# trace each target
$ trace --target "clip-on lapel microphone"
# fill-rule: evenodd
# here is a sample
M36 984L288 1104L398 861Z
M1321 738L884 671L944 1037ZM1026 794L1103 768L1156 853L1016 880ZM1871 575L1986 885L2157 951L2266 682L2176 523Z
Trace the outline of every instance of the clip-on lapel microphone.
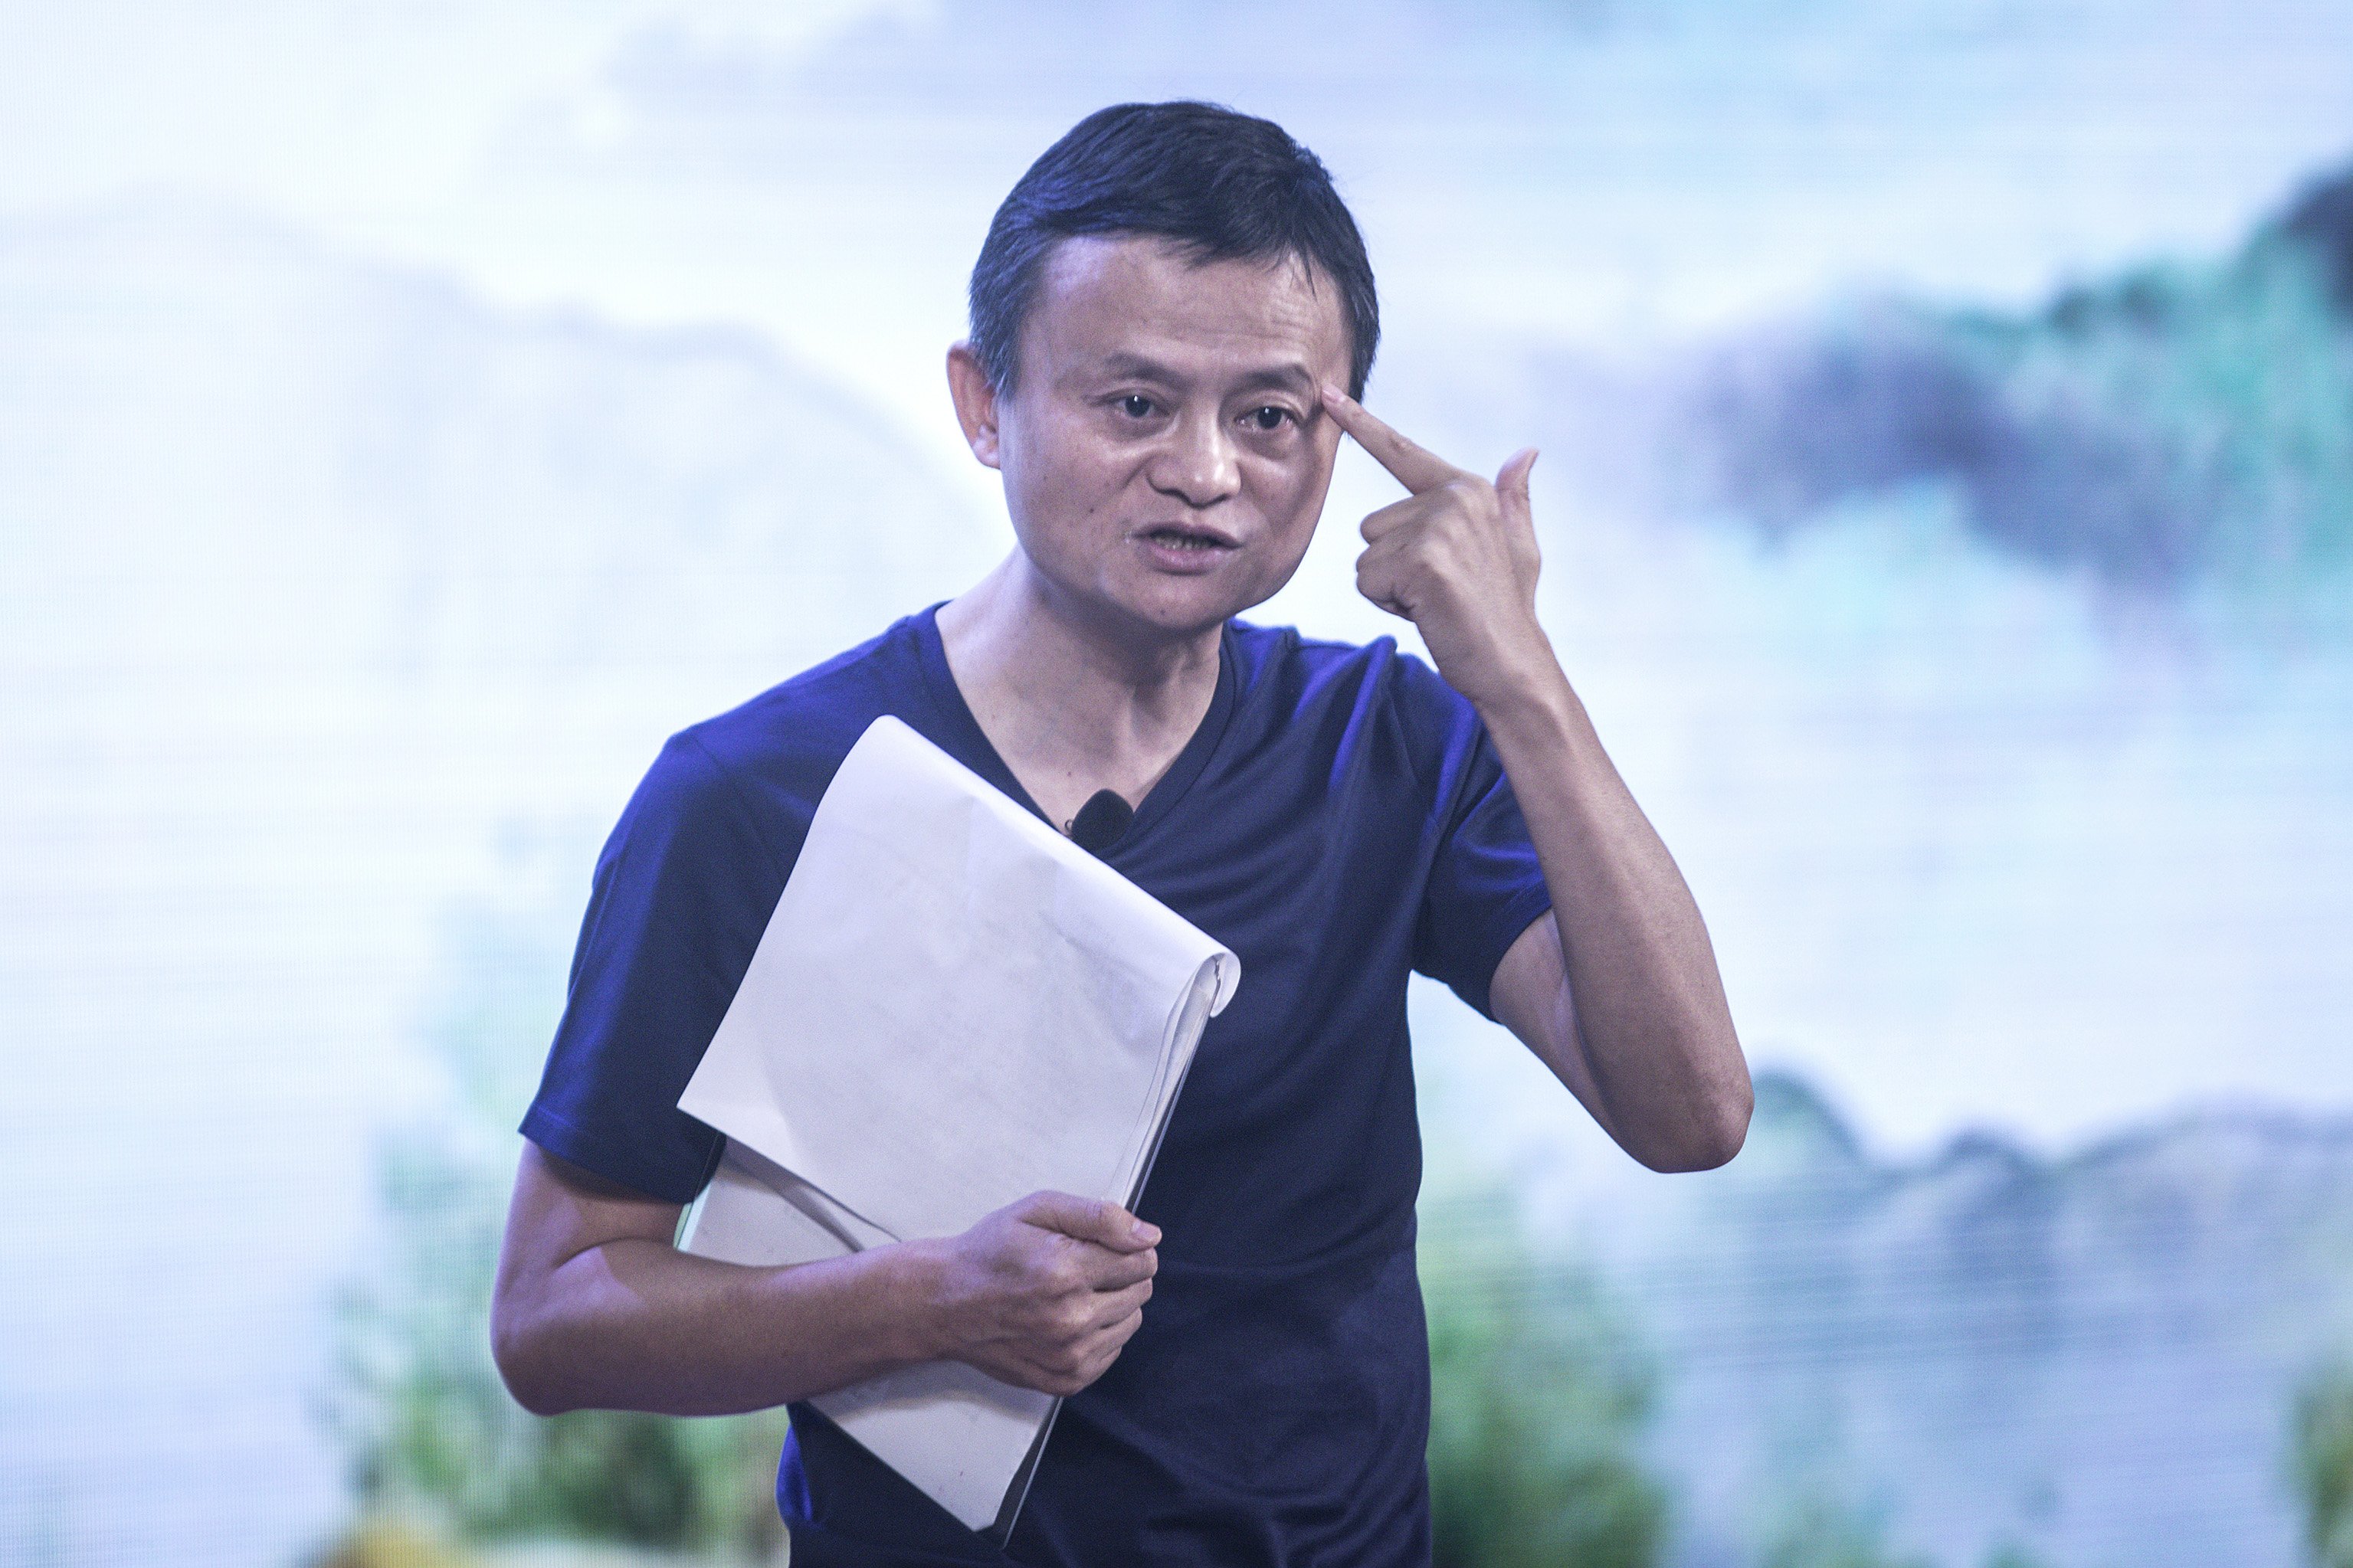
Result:
M1119 793L1104 788L1088 799L1065 828L1071 839L1086 850L1100 856L1123 836L1133 820L1134 809Z

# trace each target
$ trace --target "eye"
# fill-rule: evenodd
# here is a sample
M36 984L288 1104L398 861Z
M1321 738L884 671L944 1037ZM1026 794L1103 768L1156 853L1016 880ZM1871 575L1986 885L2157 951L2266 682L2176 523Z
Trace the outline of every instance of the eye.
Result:
M1139 420L1148 416L1153 410L1152 400L1141 395L1130 394L1119 398L1116 405L1124 415Z
M1289 410L1274 405L1266 405L1252 411L1244 417L1255 428L1263 432L1272 432L1281 428L1293 418Z

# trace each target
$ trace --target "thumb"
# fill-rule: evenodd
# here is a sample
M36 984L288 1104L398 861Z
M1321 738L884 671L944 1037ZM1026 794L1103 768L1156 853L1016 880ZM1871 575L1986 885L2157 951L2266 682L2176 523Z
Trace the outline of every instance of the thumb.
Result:
M1107 1200L1087 1199L1062 1193L1047 1191L1031 1194L1016 1208L1017 1216L1029 1225L1124 1252L1140 1251L1155 1244L1161 1236L1158 1228L1138 1219L1121 1205Z
M1532 447L1521 449L1511 458L1498 473L1495 481L1496 492L1524 516L1530 514L1529 474L1539 455L1538 448Z

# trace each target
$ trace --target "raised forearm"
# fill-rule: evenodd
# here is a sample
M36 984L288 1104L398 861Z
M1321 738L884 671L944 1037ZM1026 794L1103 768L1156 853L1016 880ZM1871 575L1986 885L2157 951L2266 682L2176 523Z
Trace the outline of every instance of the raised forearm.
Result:
M1657 1170L1701 1169L1723 1163L1741 1146L1752 1101L1749 1080L1701 913L1669 852L1616 772L1573 689L1547 648L1531 650L1511 679L1491 686L1477 702L1519 802L1554 903L1563 992L1555 1005L1540 1008L1546 1026L1536 1047L1628 1152Z
M1672 858L1618 775L1559 665L1535 612L1540 559L1528 483L1535 450L1515 454L1491 483L1437 457L1371 415L1336 387L1324 388L1324 407L1409 490L1408 498L1366 517L1356 580L1368 599L1415 621L1441 674L1479 710L1522 806L1555 907L1558 954L1533 953L1524 934L1494 977L1498 1007L1625 1149L1656 1169L1691 1169L1723 1163L1740 1147L1751 1103L1750 1087L1700 913Z

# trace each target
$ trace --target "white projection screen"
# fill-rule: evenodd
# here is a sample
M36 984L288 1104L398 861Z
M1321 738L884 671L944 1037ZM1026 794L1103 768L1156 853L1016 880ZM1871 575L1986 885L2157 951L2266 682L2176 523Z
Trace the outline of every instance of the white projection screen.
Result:
M1440 1563L1690 1568L2275 1568L2353 1558L2353 10L2337 0L1884 0L1100 5L949 0L917 5L0 5L0 1566L781 1562L772 1485L782 1413L717 1422L522 1414L491 1368L484 1317L506 1197L600 842L665 737L965 588L1012 545L999 489L962 445L941 369L989 215L1027 163L1086 111L1125 100L1202 97L1278 120L1328 163L1371 248L1386 332L1366 403L1429 447L1483 473L1533 444L1543 619L1573 683L1704 910L1759 1095L1746 1150L1704 1176L1643 1172L1508 1037L1433 986L1411 997L1426 1163L1420 1246L1436 1381L1430 1457ZM1354 642L1414 632L1355 593L1356 521L1398 492L1351 448L1300 574L1251 618Z

